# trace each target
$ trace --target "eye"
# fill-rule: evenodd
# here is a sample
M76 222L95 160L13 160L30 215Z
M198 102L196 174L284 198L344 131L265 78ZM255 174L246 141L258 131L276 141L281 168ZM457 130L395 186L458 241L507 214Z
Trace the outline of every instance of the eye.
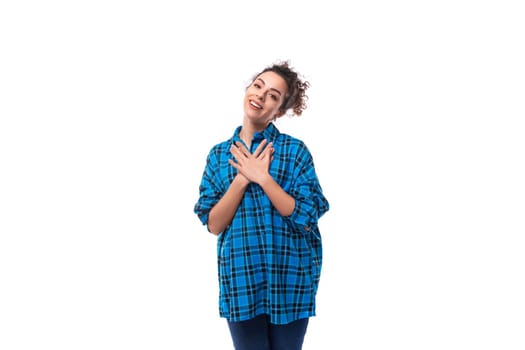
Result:
M270 97L275 101L279 100L278 99L276 95L272 94L270 94Z
M257 83L254 83L253 86L259 89L262 87Z

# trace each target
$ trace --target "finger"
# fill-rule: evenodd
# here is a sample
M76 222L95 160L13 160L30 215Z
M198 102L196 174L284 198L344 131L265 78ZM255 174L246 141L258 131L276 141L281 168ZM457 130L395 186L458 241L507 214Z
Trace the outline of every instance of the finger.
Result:
M230 165L231 165L236 169L238 170L239 169L239 165L234 161L231 159L228 160L228 161Z
M264 158L269 157L273 154L274 150L273 146L272 148L272 143L270 143L264 150L261 154L259 158L263 159Z
M235 145L233 145L230 147L230 151L235 157L236 153L237 155L239 151L238 149Z
M238 148L244 151L249 151L243 142L237 141L235 143Z
M267 143L267 140L265 139L263 139L254 152L254 156L257 157L259 156L264 149Z
M239 149L241 153L244 157L249 158L252 156L251 152L249 150L243 143L237 142L238 149Z
M230 149L230 151L233 156L237 162L241 161L245 158L242 153L237 147L233 146Z
M246 155L247 153L249 154L248 150L246 148L243 144L239 142L235 142L232 146L231 149L235 151L236 151L237 154L242 155Z

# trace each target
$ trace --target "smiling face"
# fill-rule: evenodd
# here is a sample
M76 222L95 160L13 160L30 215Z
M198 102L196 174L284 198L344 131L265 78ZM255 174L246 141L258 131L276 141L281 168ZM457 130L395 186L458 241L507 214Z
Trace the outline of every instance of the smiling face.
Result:
M244 100L244 108L245 120L262 129L266 127L272 120L283 115L284 111L279 111L287 92L287 85L284 79L276 73L271 71L267 71L259 75L246 90Z

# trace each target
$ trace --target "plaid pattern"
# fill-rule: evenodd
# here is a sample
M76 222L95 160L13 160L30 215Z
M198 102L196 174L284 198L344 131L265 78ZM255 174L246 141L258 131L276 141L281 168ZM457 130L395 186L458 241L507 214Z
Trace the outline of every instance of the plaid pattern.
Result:
M317 221L330 207L324 196L315 171L312 156L303 142L288 135L280 133L272 123L265 130L254 135L251 147L252 153L263 139L273 142L274 158L270 165L270 173L285 191L296 199L294 212L288 217L280 216L258 184L249 185L230 225L218 236L217 249L218 256L219 304L220 316L234 322L250 319L260 314L268 314L273 324L286 324L298 319L315 316L315 298L320 276L322 260L322 246ZM209 212L226 191L237 172L227 161L233 157L229 150L233 142L239 141L239 126L231 139L214 146L209 153L199 189L199 198L193 209L202 223L206 226Z

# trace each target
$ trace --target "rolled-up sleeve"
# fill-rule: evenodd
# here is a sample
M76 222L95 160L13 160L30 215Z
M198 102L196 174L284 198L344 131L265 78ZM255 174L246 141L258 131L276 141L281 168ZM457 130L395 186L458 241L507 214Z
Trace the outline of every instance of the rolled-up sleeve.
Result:
M295 208L291 215L286 218L288 222L296 232L300 232L304 234L311 234L318 235L318 221L321 216L329 210L329 203L324 195L317 176L311 155L305 145L297 155L297 159L296 164L302 164L296 171L295 179L289 193L295 200Z
M223 192L220 185L220 180L218 176L218 170L219 168L215 150L213 148L207 156L205 167L199 188L199 197L196 204L194 206L194 211L204 226L207 225L209 213L215 204L219 201L222 196Z

